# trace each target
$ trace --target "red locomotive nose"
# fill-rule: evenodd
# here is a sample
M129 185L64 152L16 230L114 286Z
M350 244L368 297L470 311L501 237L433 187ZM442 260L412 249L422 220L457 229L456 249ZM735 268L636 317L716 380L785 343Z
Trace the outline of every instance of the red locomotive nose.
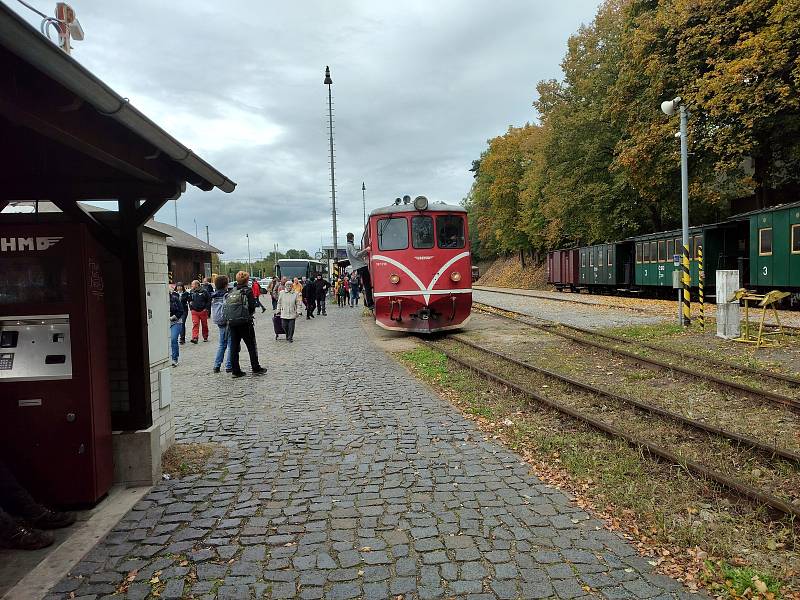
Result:
M438 203L430 203L423 197L418 197L413 204L399 202L371 213L362 244L371 248L369 267L374 290L376 324L387 329L420 332L431 332L458 328L464 325L471 315L471 277L467 277L472 271L465 208Z

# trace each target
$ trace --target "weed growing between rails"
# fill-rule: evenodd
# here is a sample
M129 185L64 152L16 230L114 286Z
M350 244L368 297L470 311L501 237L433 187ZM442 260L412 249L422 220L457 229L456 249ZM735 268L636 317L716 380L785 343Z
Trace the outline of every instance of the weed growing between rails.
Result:
M436 388L443 396L476 422L492 439L505 444L523 456L542 480L575 495L577 503L633 542L641 553L649 555L659 571L684 581L690 589L706 587L716 595L735 597L755 597L757 587L738 590L725 582L733 574L752 571L769 589L759 597L793 598L800 589L797 525L785 520L771 520L764 510L722 495L712 486L687 474L681 467L656 463L625 443L610 438L564 418L551 411L532 406L499 385L487 382L471 372L451 364L443 354L428 347L398 354L399 359L418 377ZM738 574L736 580L741 582L746 575Z

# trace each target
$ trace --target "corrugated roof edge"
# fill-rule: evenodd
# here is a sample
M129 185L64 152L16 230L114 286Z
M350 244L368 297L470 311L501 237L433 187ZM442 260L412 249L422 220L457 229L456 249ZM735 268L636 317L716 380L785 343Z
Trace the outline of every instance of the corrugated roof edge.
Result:
M96 108L100 112L116 120L163 152L173 160L193 172L209 184L208 189L215 187L226 193L232 192L237 185L166 132L84 67L43 36L7 6L0 2L0 43Z
M796 202L787 203L750 211L733 215L727 219L730 221L733 220L737 220L757 214L774 211L790 209L800 207L800 201Z

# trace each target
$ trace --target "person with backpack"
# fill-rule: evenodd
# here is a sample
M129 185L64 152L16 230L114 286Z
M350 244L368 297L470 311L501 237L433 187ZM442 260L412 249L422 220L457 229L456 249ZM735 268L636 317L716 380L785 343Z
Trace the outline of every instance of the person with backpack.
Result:
M261 288L259 283L257 279L254 279L252 283L252 291L256 304L256 306L261 308L263 314L266 310L266 309L261 302L260 298L261 292Z
M219 343L214 361L213 372L219 373L227 349L226 373L232 373L231 351L230 353L231 341L228 325L225 319L223 308L229 280L226 276L217 276L214 281L215 286L215 290L211 297L211 318L213 323L219 327Z
M299 294L296 293L291 286L286 286L286 288L280 292L278 300L278 308L276 314L280 315L283 331L285 332L287 341L292 342L295 328L296 320L302 309L302 300Z
M314 318L315 298L316 298L315 287L312 283L308 282L301 287L301 297L306 309L306 319L308 320Z
M189 307L191 311L193 325L191 343L197 344L201 326L202 330L203 341L208 342L209 331L208 322L210 303L210 296L206 290L201 286L199 280L192 280L191 285Z
M256 305L252 291L249 286L249 273L240 270L236 275L236 287L228 293L224 300L223 313L227 323L231 340L230 355L233 377L238 378L245 375L240 366L239 356L242 340L244 342L248 350L253 376L265 373L266 369L261 366L258 359L256 339L253 321Z
M177 367L179 358L179 337L182 326L183 308L181 304L180 297L177 291L171 290L169 294L170 322L171 358L172 367Z

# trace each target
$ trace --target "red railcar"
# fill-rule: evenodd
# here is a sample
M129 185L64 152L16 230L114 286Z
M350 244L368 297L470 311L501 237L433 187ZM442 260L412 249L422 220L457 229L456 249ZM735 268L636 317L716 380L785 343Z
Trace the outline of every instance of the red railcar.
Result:
M557 250L548 253L548 283L560 291L567 287L574 291L577 287L579 282L579 259L578 248L573 249Z
M374 293L376 323L385 329L426 333L459 328L470 319L472 298L471 257L466 212L463 207L438 203L429 204L425 196L419 196L411 203L409 196L391 206L372 210L362 243L371 247L369 266Z

